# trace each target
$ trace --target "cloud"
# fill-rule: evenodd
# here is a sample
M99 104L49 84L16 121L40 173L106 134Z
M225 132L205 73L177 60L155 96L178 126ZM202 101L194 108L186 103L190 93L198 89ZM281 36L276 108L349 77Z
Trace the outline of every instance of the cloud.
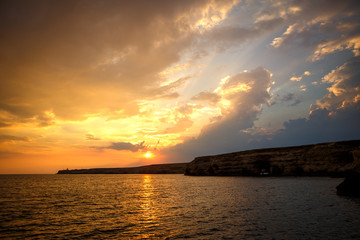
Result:
M359 56L360 36L360 27L357 9L360 7L359 1L354 0L338 1L335 0L331 1L320 0L315 2L311 1L287 1L287 5L298 8L298 11L285 17L288 26L281 36L273 39L271 45L277 48L284 46L300 46L311 49L313 53L310 59L316 61L333 52L348 49L354 52L355 56Z
M298 98L297 99L296 98L294 102L289 105L291 106L296 106L302 102L302 99Z
M340 109L349 107L360 102L360 85L359 81L360 75L360 57L354 57L347 61L341 66L333 70L323 78L322 82L324 83L331 84L328 88L328 94L321 99L317 101L317 104L312 108L321 108L326 109L332 114L334 114Z
M288 105L291 106L296 106L302 102L303 100L301 96L296 95L293 93L289 93L282 96L277 95L272 97L272 101L270 105L270 107L276 104L280 103L284 103L294 101Z
M359 123L360 121L360 84L359 80L360 76L360 57L353 57L345 62L343 65L333 70L322 78L323 84L328 84L328 93L319 100L314 105L310 106L309 118L300 118L291 120L284 122L284 128L273 134L269 135L264 138L259 139L252 147L271 147L310 144L314 143L345 140L359 139L360 133ZM289 101L293 96L289 95Z
M293 76L289 79L292 81L298 81L298 82L302 80L302 76L296 77L297 76Z
M276 48L281 46L285 41L285 40L289 38L289 37L295 30L295 28L299 25L297 24L293 24L292 26L291 24L283 34L281 37L274 38L274 39L271 44L272 46L276 47Z
M46 145L58 149L73 146L89 146L93 140L108 141L92 148L135 152L148 149L143 140L147 143L161 139L159 149L185 141L167 149L174 157L182 155L191 158L200 154L209 154L269 146L291 145L316 141L356 136L360 97L358 80L360 35L359 0L335 1L331 0L305 1L292 0L266 1L217 1L210 0L198 1L185 0L181 1L100 1L90 0L85 2L79 1L38 2L18 1L1 1L0 6L0 25L3 34L0 40L0 80L0 126L7 134L0 137L6 151L17 151L29 138L17 137L22 131L24 136L44 136L31 140L32 149ZM269 116L285 122L283 129L277 132L255 125L257 119L264 124ZM234 75L238 69L254 69L254 62L275 70L277 98L271 95L272 75L268 69L261 67ZM308 117L286 121L291 114L301 114L305 95L308 101L314 103ZM346 51L334 61L318 61L338 51ZM318 84L324 71L329 73L323 77L322 82L314 91L308 80L316 78ZM223 76L227 73L232 74L220 81L216 88L211 76ZM352 53L356 56L344 63L337 63ZM330 72L327 68L336 63L339 67ZM262 114L262 107L265 103L270 107ZM121 142L113 142L120 132ZM276 102L285 104L270 109ZM317 63L303 61L306 57ZM278 119L286 114L286 120ZM287 113L284 106L292 109ZM41 130L36 127L49 128Z
M162 98L176 98L180 95L174 91L186 84L191 78L191 76L185 76L187 77L182 77L173 82L170 83L160 87L154 88L147 90L147 91L152 94L148 94L152 97L149 97L153 99Z
M221 98L217 93L205 91L206 92L201 92L193 97L192 96L191 100L196 101L208 103L211 105L215 105L219 102Z
M0 27L4 33L0 40L0 62L2 86L0 90L0 111L5 112L5 117L0 116L0 120L5 127L9 124L32 123L37 126L50 126L56 119L67 120L84 120L91 114L121 112L123 117L139 114L138 99L167 98L175 98L179 96L175 89L182 87L185 80L164 86L164 82L170 82L159 73L180 60L181 54L192 46L202 31L207 31L223 20L236 2L228 1L147 1L108 1L100 2L91 0L85 3L76 1L44 2L30 3L26 1L18 2L1 2ZM55 120L46 115L47 111L53 113Z
M326 42L322 43L319 44L316 49L312 58L313 62L314 61L318 60L327 55L334 52L343 50L347 49L352 50L355 56L360 56L360 34L356 35L358 36L349 36L343 37L336 39L330 40ZM359 26L357 31L360 30Z
M288 94L282 97L281 100L284 102L290 101L294 99L294 94L292 93L288 93Z
M312 105L308 118L301 118L285 121L283 129L268 132L265 128L260 131L253 124L261 112L261 105L267 103L272 96L266 91L271 85L271 76L267 69L261 68L253 70L248 74L242 73L229 78L222 82L216 92L221 97L220 102L228 97L229 105L233 106L230 111L222 111L222 115L214 122L204 127L198 137L190 139L167 150L169 155L176 161L191 161L195 156L216 154L220 153L268 147L291 146L323 142L358 139L360 135L360 129L358 124L360 120L360 84L358 80L360 76L360 57L354 57L322 78L323 83L328 85L328 93L314 105ZM249 91L236 92L233 100L223 93L232 93L231 89L237 89L238 84L246 83L248 86L252 81L258 85L252 85ZM291 106L298 105L302 100L296 97L293 92L278 98L280 102L293 102ZM303 75L309 76L306 70ZM307 89L304 85L301 89ZM241 104L246 101L246 105ZM226 91L228 86L230 90Z
M186 131L186 130L192 126L194 122L190 119L186 117L184 117L177 120L177 121L174 125L168 128L163 132L166 133L177 133Z
M91 134L86 134L85 136L87 140L100 140L102 139L98 138Z
M146 146L143 144L145 143L144 141L139 144L134 144L127 142L112 142L110 146L100 147L95 147L93 148L102 149L111 149L119 151L123 151L125 150L133 152L136 152L140 150L146 149Z
M43 127L51 126L51 125L55 124L55 114L50 111L46 111L40 115L35 116L35 119L38 124L38 126Z
M227 47L241 44L248 40L278 29L286 24L292 26L288 32L289 42L298 37L290 38L296 33L300 34L311 31L316 21L312 24L314 19L329 19L346 16L333 29L326 25L322 31L331 33L340 29L347 36L348 31L359 32L351 13L356 6L356 1L338 1L330 4L290 1L284 1L279 4L268 2L261 3L259 10L252 10L248 20L249 24L229 24L236 19L229 12L237 1L178 1L126 2L107 1L103 2L89 1L86 5L79 2L60 2L54 3L42 2L35 5L25 1L21 3L3 2L0 25L5 33L0 42L0 49L2 53L0 60L2 85L0 92L0 110L7 114L0 114L1 126L7 126L17 123L32 123L37 126L49 126L55 123L57 119L70 120L82 120L99 112L108 114L110 119L116 115L119 118L139 114L139 99L174 99L180 96L177 90L191 80L189 76L179 76L174 82L167 79L161 73L171 66L189 66L179 63L182 54L190 50L203 56L208 53L202 45ZM217 97L212 93L214 105ZM294 25L294 20L299 20L298 25ZM223 20L228 24L220 25Z
M6 142L21 141L27 142L31 140L27 137L21 137L9 135L0 135L0 142Z
M201 44L206 46L208 45L217 47L217 50L225 50L233 46L237 46L257 37L264 35L269 32L280 27L283 23L283 18L275 18L273 19L269 19L256 22L247 27L234 25L228 25L216 27L204 34L200 42Z
M289 79L292 81L296 81L298 82L302 80L304 76L309 76L312 74L308 71L305 71L302 75L297 77L295 74Z
M360 104L358 103L346 109L339 109L336 114L332 114L326 109L318 109L311 112L309 118L301 118L293 120L290 120L284 123L284 128L275 135L271 136L271 141L264 141L263 139L262 145L267 147L284 146L309 144L323 142L325 142L358 139L360 135L360 130L358 123L360 120Z
M307 91L307 89L306 85L302 85L299 87L301 92L302 90L303 92Z
M322 78L323 84L328 84L328 92L324 97L317 101L314 105L310 106L309 118L300 118L291 120L284 122L284 128L273 134L260 139L252 147L271 147L310 144L314 143L345 140L358 139L360 135L360 129L358 124L360 121L360 84L359 80L360 74L360 57L353 57L345 62L343 65L333 70Z
M283 102L288 102L292 101L294 102L289 105L291 106L297 106L300 102L301 104L302 100L299 96L295 96L295 94L291 93L288 94L284 96L280 99L282 103Z
M193 113L194 108L195 109L202 108L202 107L203 106L199 105L186 104L176 109L177 111L178 112L184 115L188 115L192 113Z
M20 157L24 157L24 154L23 153L15 152L4 151L0 151L0 162L3 161L5 161L9 159L14 159L14 160L19 158Z
M242 130L250 128L254 125L254 122L261 112L261 108L262 104L267 104L271 97L268 91L272 83L271 74L268 70L262 67L259 67L248 72L243 72L225 79L221 82L215 91L221 98L219 101L220 107L222 106L221 116L215 122L211 123L203 128L199 136L195 138L189 139L182 143L168 149L166 151L171 157L175 161L184 156L191 158L198 155L205 154L212 154L222 152L238 150L241 144L238 140L243 136Z
M0 128L9 127L11 126L11 124L2 122L0 122Z

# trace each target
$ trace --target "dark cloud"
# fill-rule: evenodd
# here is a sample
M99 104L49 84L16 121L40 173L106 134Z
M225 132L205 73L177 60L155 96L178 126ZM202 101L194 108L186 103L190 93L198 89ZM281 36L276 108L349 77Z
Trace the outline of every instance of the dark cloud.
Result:
M291 106L296 106L302 102L302 99L298 98L297 99L296 98L294 102L289 105Z
M132 152L136 152L143 149L146 149L146 146L143 144L145 143L144 141L139 144L135 144L135 145L131 143L127 142L112 142L110 146L100 147L96 147L94 148L101 149L111 149L119 151L127 150Z
M288 94L282 97L281 100L282 101L286 102L290 101L294 99L294 94L292 93L288 93Z
M331 85L327 88L329 92L321 100L317 101L317 104L312 106L309 118L304 118L288 121L284 123L284 128L276 135L272 137L272 145L290 145L305 144L328 141L334 141L352 139L358 139L360 136L360 130L359 126L360 118L360 69L360 64L359 57L354 57L324 77L323 81Z
M293 102L288 105L290 106L296 106L302 102L302 98L299 96L297 96L293 93L289 93L285 95L281 97L280 96L279 102L280 103L289 102ZM270 105L272 105L276 104L277 100L278 97L272 100L275 101Z
M360 135L360 130L359 126L360 118L360 104L357 103L350 108L338 110L336 114L330 115L328 109L319 109L312 112L308 118L302 118L288 121L283 124L285 128L273 136L270 136L272 141L263 141L263 145L268 147L310 144L314 143L335 141L346 140L359 139Z

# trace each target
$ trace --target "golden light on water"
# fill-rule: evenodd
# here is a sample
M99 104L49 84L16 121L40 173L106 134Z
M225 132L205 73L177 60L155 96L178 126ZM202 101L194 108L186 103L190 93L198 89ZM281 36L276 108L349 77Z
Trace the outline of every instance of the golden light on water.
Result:
M139 220L143 223L141 229L143 233L141 237L141 239L146 239L154 237L154 236L155 235L146 233L148 229L148 228L155 227L159 226L158 215L158 214L154 206L154 201L153 203L154 195L154 187L152 183L151 175L143 175L142 188L141 190L140 203L141 218Z

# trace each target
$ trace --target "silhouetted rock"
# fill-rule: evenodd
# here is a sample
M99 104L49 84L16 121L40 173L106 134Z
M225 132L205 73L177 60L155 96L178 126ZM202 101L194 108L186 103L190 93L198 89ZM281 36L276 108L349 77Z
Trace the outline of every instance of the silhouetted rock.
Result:
M198 157L188 164L184 174L188 175L223 176L321 176L329 176L344 177L350 171L356 172L360 173L360 140L347 141L290 147L273 148L244 151L218 155Z
M101 168L85 169L63 170L59 170L57 174L183 174L185 173L186 165L188 163L176 163L172 164L156 164L144 166L137 167L123 168Z
M338 196L339 195L348 196L354 196L359 197L360 195L360 174L354 173L346 177L344 181L336 187Z

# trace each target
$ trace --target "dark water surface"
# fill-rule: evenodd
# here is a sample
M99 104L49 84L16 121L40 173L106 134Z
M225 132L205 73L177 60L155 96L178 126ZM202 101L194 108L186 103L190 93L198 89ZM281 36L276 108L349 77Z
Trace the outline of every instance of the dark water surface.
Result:
M0 175L0 239L123 239L279 239L360 239L360 199L356 199L336 196L335 187L343 180L330 178L271 178L231 177L192 177L180 175L142 175Z

